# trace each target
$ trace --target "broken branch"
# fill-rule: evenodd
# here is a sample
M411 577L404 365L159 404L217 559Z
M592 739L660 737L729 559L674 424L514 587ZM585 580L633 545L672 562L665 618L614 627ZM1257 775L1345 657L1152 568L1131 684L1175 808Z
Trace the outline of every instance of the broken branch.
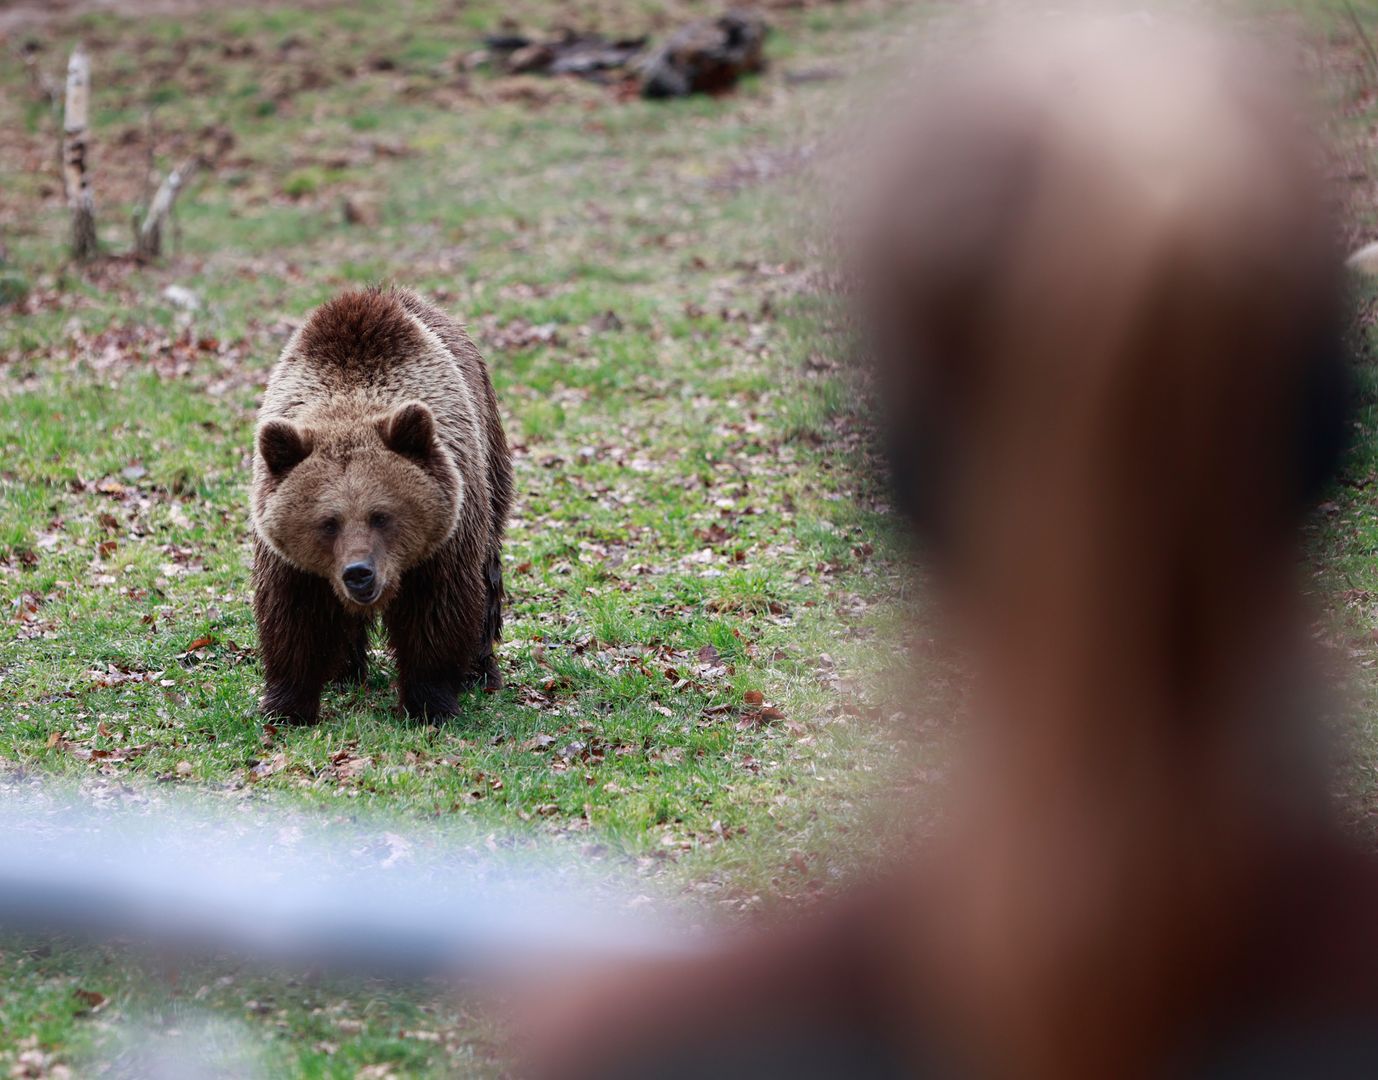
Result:
M177 198L198 168L198 161L193 159L170 171L159 186L150 204L146 215L136 234L136 255L141 259L151 259L161 255L163 228L172 212Z

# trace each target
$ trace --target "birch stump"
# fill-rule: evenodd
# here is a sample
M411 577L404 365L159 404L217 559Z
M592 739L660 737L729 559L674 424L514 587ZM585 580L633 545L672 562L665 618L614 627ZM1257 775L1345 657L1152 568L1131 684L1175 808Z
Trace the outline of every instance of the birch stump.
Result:
M67 75L64 120L63 157L64 181L72 222L72 255L79 260L89 259L97 253L98 244L88 158L88 134L90 67L89 57L79 45L70 57Z

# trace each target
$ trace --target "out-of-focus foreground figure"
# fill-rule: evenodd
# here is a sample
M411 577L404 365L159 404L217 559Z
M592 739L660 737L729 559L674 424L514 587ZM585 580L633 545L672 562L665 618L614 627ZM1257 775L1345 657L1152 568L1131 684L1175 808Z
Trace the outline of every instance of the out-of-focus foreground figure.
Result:
M1290 1025L1289 1035L1361 1001L1342 976L1346 951L1371 956L1378 926L1346 909L1360 880L1331 837L1319 748L1318 687L1305 655L1307 618L1297 598L1298 526L1340 456L1345 407L1340 254L1331 240L1318 173L1321 156L1272 66L1204 32L1108 18L1007 38L933 93L883 169L863 244L865 324L874 332L897 484L945 588L946 615L977 663L975 741L948 841L921 886L907 972L961 1063L979 1073L1052 1077L1154 1075L1236 1053Z
M898 495L938 579L944 632L972 658L976 717L942 841L902 856L887 886L857 894L827 913L706 960L617 974L554 1021L541 1058L546 1073L579 1075L940 1075L1055 1078L1082 1077L1378 1074L1378 891L1368 858L1351 852L1333 828L1319 746L1319 698L1297 586L1300 524L1339 459L1346 421L1339 255L1328 225L1316 147L1276 71L1210 33L1133 19L1045 19L993 37L914 93L876 158L858 246L860 319L874 356Z

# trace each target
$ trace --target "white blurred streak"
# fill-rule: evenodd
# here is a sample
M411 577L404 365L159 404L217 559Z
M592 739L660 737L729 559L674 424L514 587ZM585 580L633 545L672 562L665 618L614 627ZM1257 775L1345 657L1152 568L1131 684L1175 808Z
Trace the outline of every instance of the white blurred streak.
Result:
M1378 240L1360 248L1348 257L1345 264L1348 268L1368 276L1378 275Z
M113 1055L108 1055L108 1064L92 1068L93 1074L108 1080L256 1080L274 1075L260 1041L244 1024L202 1013L181 1013L172 1027L140 1019L120 1026Z
M225 803L159 799L151 806L96 804L64 790L41 786L8 794L0 808L0 929L121 938L165 951L215 951L286 965L418 978L432 975L487 978L539 968L669 954L693 947L688 937L651 916L629 885L589 871L574 853L526 838L483 835L457 828L418 833L414 824L362 814L348 824L265 803L246 808Z

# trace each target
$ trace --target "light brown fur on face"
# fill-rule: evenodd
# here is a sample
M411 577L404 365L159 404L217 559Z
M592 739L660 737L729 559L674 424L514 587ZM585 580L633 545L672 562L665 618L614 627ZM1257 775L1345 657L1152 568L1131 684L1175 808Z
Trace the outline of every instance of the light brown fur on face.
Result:
M295 444L308 455L287 469L263 504L258 530L275 552L295 567L328 580L345 606L380 610L396 596L404 571L426 559L447 539L458 523L463 484L454 463L434 445L421 457L396 451L383 437L396 414L363 421L348 417L307 429L283 420L271 421L260 438L261 454L265 441L279 446ZM377 586L363 597L350 592L343 581L345 568L362 563L370 564Z
M501 632L501 539L511 499L511 463L486 368L462 330L436 309L403 291L372 290L343 295L315 312L286 348L271 376L260 412L251 507L256 535L255 598L267 681L264 711L305 720L316 719L321 686L332 677L362 675L369 621L381 614L398 664L404 707L409 713L443 717L456 711L456 693L467 685L500 681L491 651Z

